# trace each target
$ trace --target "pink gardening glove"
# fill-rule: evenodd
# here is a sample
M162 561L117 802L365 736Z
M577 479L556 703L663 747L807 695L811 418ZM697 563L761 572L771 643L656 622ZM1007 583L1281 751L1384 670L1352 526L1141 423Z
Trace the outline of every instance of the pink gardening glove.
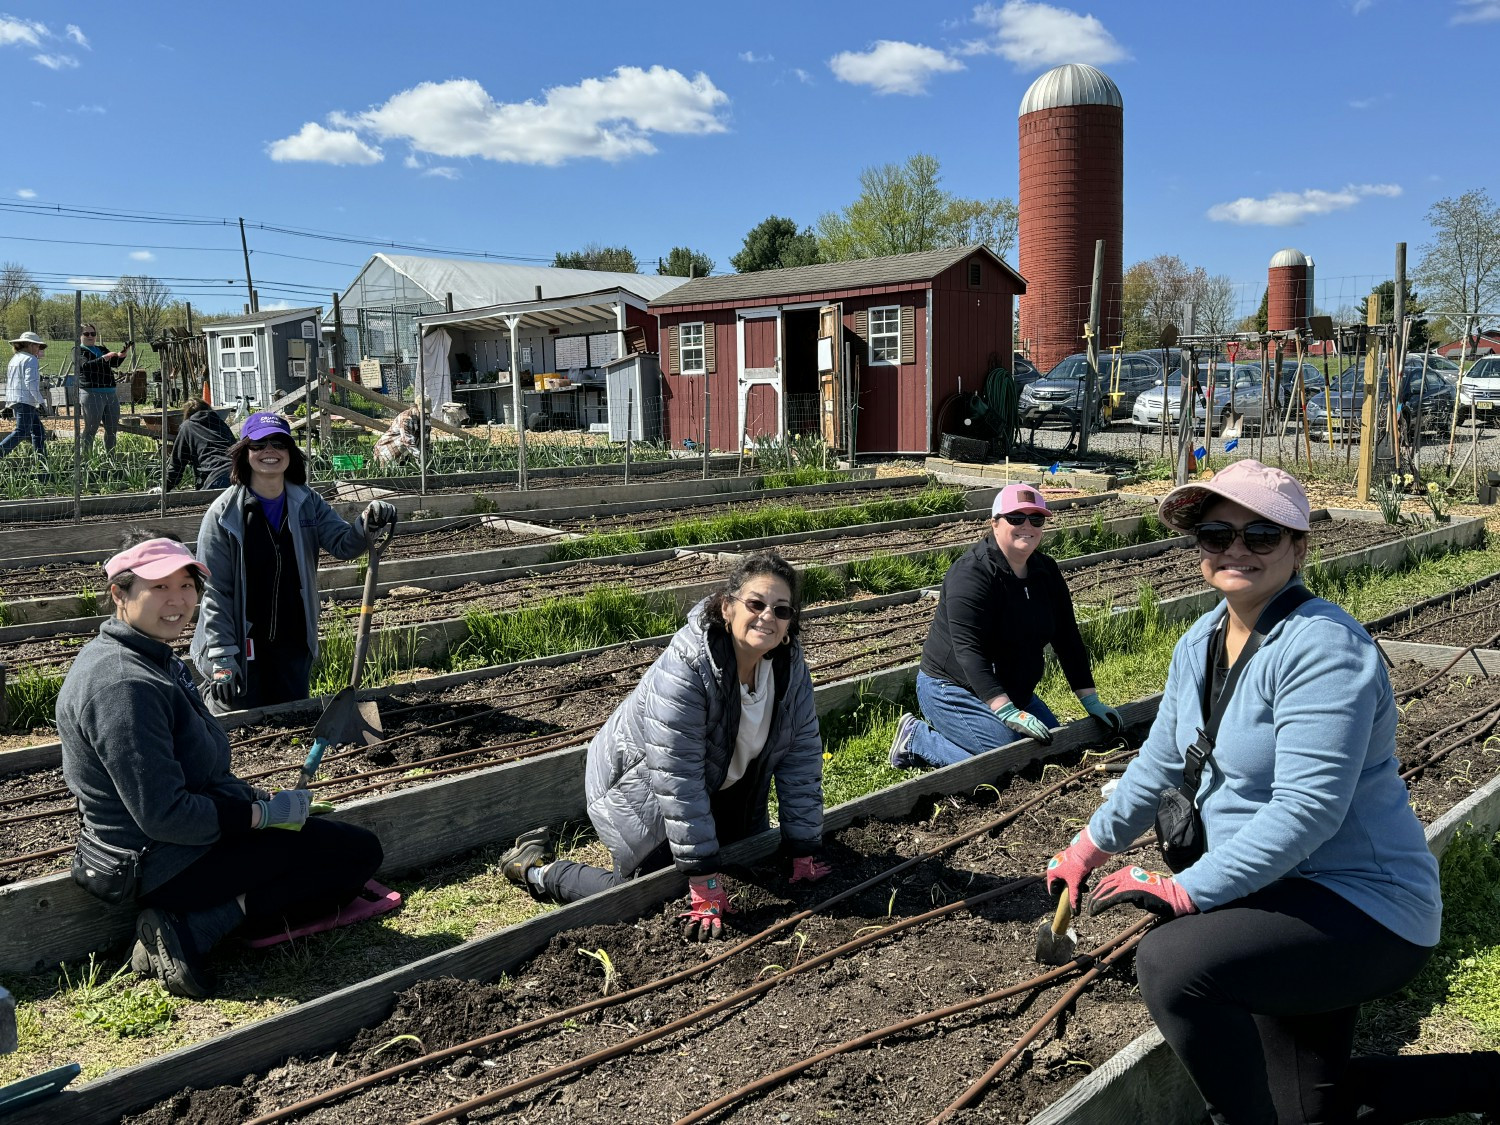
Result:
M789 879L790 883L818 881L832 873L832 867L813 856L802 856L793 858L791 874Z
M1054 881L1061 881L1068 887L1072 909L1078 910L1083 889L1089 873L1109 859L1112 853L1104 852L1096 846L1086 828L1077 834L1066 848L1052 857L1048 864L1046 874L1046 890L1051 894Z
M684 939L689 941L705 942L722 937L722 915L731 912L728 895L722 886L718 874L702 876L692 876L689 880L689 910L678 915Z
M1188 893L1170 876L1133 866L1121 869L1102 879L1091 894L1090 915L1096 915L1124 902L1129 902L1148 910L1165 919L1198 912Z

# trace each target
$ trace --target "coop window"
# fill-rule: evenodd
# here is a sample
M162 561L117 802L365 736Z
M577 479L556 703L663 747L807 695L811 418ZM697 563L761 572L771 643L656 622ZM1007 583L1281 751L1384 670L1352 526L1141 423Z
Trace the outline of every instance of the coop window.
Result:
M237 344L234 336L226 336L219 339L220 350L227 352L233 350Z
M253 336L239 336L239 347L244 348L253 348L255 345L255 340Z
M982 284L982 269L981 264L978 260L969 262L968 269L968 283L971 288L980 288Z
M683 324L679 327L680 352L680 370L683 375L706 374L705 326L703 322Z
M897 364L900 357L900 306L888 306L869 309L869 363L874 364Z

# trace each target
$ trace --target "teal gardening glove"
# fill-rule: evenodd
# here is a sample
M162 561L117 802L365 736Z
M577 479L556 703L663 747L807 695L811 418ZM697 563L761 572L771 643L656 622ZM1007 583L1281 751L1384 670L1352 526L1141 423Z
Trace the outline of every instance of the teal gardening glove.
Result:
M995 716L1008 727L1019 734L1031 737L1044 744L1052 742L1052 734L1043 722L1032 714L1022 710L1012 701L1008 701L993 712Z
M1081 701L1087 713L1102 722L1109 730L1111 734L1121 734L1124 729L1123 719L1117 710L1103 701L1096 692L1082 697Z

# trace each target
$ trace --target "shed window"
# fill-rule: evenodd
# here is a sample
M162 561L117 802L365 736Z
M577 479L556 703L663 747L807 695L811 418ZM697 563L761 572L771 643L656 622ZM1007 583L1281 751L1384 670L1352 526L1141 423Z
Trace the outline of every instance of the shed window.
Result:
M976 260L970 262L968 266L968 283L971 288L980 288L982 285L982 272L981 263Z
M239 336L239 347L244 348L253 348L255 345L255 340L254 336Z
M680 372L685 375L698 374L706 374L705 330L703 322L681 324L679 329L680 353Z
M234 349L236 345L235 337L231 336L220 337L219 344L221 351L230 351Z
M900 306L888 306L869 309L869 364L895 364L900 362Z

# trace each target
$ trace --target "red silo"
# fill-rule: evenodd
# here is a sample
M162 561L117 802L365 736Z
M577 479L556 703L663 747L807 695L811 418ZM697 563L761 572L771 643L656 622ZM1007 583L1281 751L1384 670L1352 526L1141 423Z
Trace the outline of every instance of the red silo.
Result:
M1300 251L1293 248L1286 248L1277 252L1270 261L1268 276L1267 315L1267 330L1274 332L1306 329L1309 306L1309 259Z
M1114 81L1093 66L1076 63L1059 66L1037 78L1023 97L1019 113L1019 266L1028 288L1020 303L1020 340L1028 343L1032 361L1044 372L1068 355L1085 349L1084 328L1088 320L1096 240L1105 240L1100 347L1107 347L1120 339L1119 296L1122 273L1123 196L1123 102Z

